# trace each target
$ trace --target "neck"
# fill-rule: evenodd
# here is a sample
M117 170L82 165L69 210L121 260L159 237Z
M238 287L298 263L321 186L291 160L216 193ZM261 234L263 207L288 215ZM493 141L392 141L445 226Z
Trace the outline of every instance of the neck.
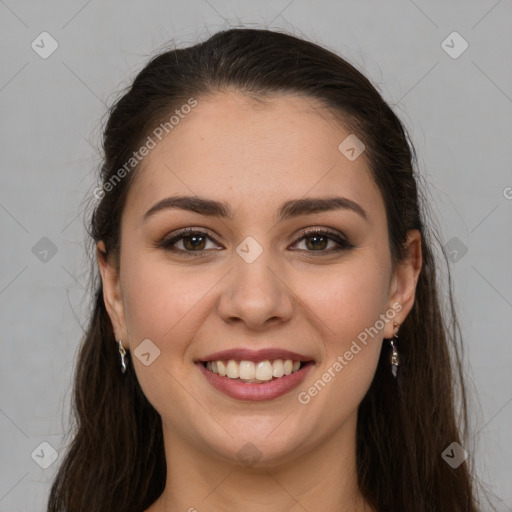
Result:
M250 467L209 456L164 427L164 438L166 450L167 480L163 495L145 512L172 512L179 510L192 512L235 511L254 512L263 510L267 512L333 510L356 512L368 512L372 510L360 494L357 483L355 441L357 413L348 419L342 428L321 445L285 462L257 463Z

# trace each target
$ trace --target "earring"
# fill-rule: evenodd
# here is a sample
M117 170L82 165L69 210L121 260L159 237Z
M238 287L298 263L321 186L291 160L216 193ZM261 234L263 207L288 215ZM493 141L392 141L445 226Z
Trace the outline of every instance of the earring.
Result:
M122 344L122 340L120 340L118 341L119 347L119 352L121 356L121 370L123 374L126 372L126 366L125 359L126 351Z
M390 345L392 349L390 358L391 366L391 371L395 380L397 376L398 367L400 363L399 360L399 355L396 344L398 340L398 332L400 325L398 322L394 322L393 326L395 330L394 336L390 341Z

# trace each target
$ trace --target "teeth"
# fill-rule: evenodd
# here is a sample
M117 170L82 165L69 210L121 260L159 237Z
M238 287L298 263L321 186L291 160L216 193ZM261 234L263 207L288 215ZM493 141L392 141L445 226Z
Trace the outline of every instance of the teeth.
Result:
M279 359L273 362L273 373L272 371L273 377L274 377L278 378L283 376L284 374L284 368L283 361Z
M215 361L208 361L205 366L208 370L221 376L225 376L232 379L239 379L246 382L264 382L297 372L301 365L300 361L286 360L279 359L272 361L266 360L255 363L251 361L242 360L242 361L231 360L226 362L221 360Z
M238 363L234 360L229 360L226 369L226 376L233 379L239 378L239 370L240 368Z
M254 377L258 380L265 381L271 380L273 378L272 371L272 364L267 359L266 361L258 362L256 366L256 377Z
M220 376L226 376L227 374L226 366L224 362L222 361L217 361L217 365L218 373Z
M241 379L247 379L247 380L256 378L256 368L254 362L250 361L241 361L239 367L240 368L239 377Z

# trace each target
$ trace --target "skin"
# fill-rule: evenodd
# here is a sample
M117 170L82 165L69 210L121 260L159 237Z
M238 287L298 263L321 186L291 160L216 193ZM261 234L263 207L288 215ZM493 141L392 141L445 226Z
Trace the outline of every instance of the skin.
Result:
M211 511L223 510L268 511L372 510L357 490L355 440L358 406L372 382L384 338L393 337L392 320L306 405L299 403L296 395L312 386L360 334L396 303L402 305L394 320L401 324L412 307L421 262L420 235L416 230L408 234L408 258L393 267L389 250L385 208L382 197L371 176L365 154L350 162L337 147L351 133L312 100L293 95L275 95L263 105L234 92L223 92L198 100L198 105L145 158L128 195L122 218L120 268L102 256L103 242L98 243L98 261L104 288L104 298L117 340L121 339L128 352L148 337L160 350L160 356L148 367L132 355L129 359L146 396L162 417L167 466L167 483L164 493L146 512L186 510ZM193 362L217 351L235 347L288 349L311 357L316 363L300 387L274 400L251 402L232 399L211 386ZM284 201L306 197L325 197L339 194L356 202L365 210L369 221L350 209L309 214L276 223L275 212ZM177 194L200 196L227 202L233 210L233 220L215 218L177 209L158 212L143 223L141 217L159 200ZM215 240L204 239L202 257L192 258L154 246L160 239L186 226L209 232ZM356 247L329 254L336 242L327 238L323 243L298 235L301 229L322 228L345 235ZM256 239L264 251L254 262L248 264L235 250L248 235ZM249 441L257 448L259 460L250 467L236 456ZM183 239L175 244L177 250L198 251Z

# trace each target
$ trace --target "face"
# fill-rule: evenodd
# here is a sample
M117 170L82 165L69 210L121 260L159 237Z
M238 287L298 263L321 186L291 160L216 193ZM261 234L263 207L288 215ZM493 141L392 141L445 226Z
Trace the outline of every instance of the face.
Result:
M358 407L374 376L383 340L393 336L393 321L402 322L412 305L418 269L418 258L393 267L389 250L385 208L381 194L373 180L364 153L351 160L337 148L350 133L310 99L289 95L274 96L264 105L234 93L221 93L204 99L146 157L129 192L122 218L120 272L100 260L106 304L117 337L131 353L130 359L144 393L163 419L164 436L176 443L223 460L240 461L245 454L271 466L322 446L328 439L337 439L354 427ZM326 209L312 207L312 199L338 199ZM190 195L195 202L182 200L180 204L162 200ZM259 378L259 382L244 382L234 377Z

